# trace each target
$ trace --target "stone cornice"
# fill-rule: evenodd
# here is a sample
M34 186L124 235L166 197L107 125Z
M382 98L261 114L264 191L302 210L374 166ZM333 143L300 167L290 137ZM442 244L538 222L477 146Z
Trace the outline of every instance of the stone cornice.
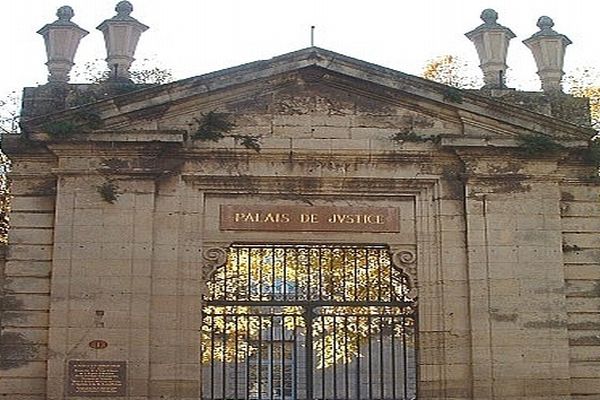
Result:
M78 133L67 139L61 140L55 140L47 133L43 132L30 134L30 138L36 142L49 143L67 143L90 142L112 142L119 143L123 142L128 143L154 143L158 142L163 143L183 143L185 132L177 130L130 130L128 131L99 131Z
M520 148L520 140L513 138L508 138L470 137L466 136L464 137L442 137L440 144L442 147L463 148ZM559 143L566 148L588 148L588 141L584 140L563 140Z
M500 122L501 128L515 135L523 130L545 134L560 140L569 138L585 140L593 136L596 132L590 128L581 127L562 120L466 91L460 91L461 100L454 102L448 100L447 95L449 87L444 85L355 59L330 51L314 47L276 57L267 61L260 61L164 85L149 88L98 102L94 104L35 118L27 121L27 125L33 128L38 127L49 121L67 120L79 112L92 108L99 113L103 120L166 104L180 104L185 101L219 91L224 91L243 84L248 84L310 67L317 68L332 75L336 74L386 88L410 98L461 114L465 124L482 123L487 126L494 126ZM322 79L328 80L325 73Z
M371 195L396 197L401 193L408 196L420 193L436 184L439 180L434 176L418 178L383 178L361 177L346 178L342 177L315 177L293 176L247 176L243 175L235 176L182 174L183 180L191 183L199 188L215 192L259 193L263 194L292 193L312 194L325 193L344 193L348 195Z

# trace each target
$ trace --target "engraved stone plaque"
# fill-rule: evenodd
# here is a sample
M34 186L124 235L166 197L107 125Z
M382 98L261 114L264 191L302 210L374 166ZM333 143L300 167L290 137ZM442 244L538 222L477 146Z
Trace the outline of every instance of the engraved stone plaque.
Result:
M122 361L74 360L69 360L68 365L68 395L82 397L103 397L126 396L126 362Z
M345 207L323 206L285 206L237 205L220 205L220 229L236 231L268 231L343 232L399 232L400 228L398 207Z

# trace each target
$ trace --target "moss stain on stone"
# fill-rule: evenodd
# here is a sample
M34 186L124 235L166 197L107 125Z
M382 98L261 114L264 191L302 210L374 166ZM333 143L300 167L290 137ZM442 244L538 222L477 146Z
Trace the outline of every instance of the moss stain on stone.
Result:
M537 321L532 321L526 322L523 326L527 328L540 329L556 329L563 328L567 327L567 322L563 320L553 319L555 320Z

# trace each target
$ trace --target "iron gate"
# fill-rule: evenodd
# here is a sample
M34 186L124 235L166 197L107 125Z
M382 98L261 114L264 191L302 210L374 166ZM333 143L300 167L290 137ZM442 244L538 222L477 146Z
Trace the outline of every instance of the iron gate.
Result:
M202 333L202 399L288 400L297 399L414 399L416 392L415 303L407 296L409 288L407 276L391 262L389 249L385 246L365 245L240 245L229 247L226 263L215 271L208 282L208 293L204 298Z

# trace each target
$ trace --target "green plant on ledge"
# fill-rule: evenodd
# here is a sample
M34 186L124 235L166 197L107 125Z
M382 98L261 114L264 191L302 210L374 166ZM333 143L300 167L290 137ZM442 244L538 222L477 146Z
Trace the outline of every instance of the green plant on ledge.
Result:
M249 135L245 134L246 135L232 135L232 136L236 142L248 149L255 150L257 153L261 151L260 136Z
M70 137L77 132L87 132L102 128L104 124L101 117L97 112L81 110L72 115L70 119L59 121L50 122L42 126L42 129L54 139L65 139Z
M564 149L564 146L556 142L551 138L547 136L539 134L523 134L518 137L519 142L518 146L525 154L530 155L535 155L552 154Z
M201 118L193 118L198 123L198 127L192 135L192 139L203 141L212 141L216 142L224 138L227 133L234 129L236 125L228 119L228 115L224 113L219 113L211 110L210 112L203 114Z
M49 134L52 138L59 139L67 138L73 135L77 130L77 125L70 121L57 121L48 123L43 126L43 130Z
M111 204L115 203L120 195L118 191L118 186L114 181L107 180L102 184L97 186L97 191L101 196L103 200Z
M96 130L101 128L105 125L101 117L98 113L91 111L80 111L75 115L75 120L80 123L84 131Z
M224 138L236 127L235 123L229 120L228 114L223 113L219 113L215 111L211 111L201 116L201 118L194 118L198 125L197 129L191 136L193 140L208 141L218 142L220 140ZM261 147L260 142L260 136L256 136L247 134L228 135L233 138L235 142L245 147L245 148L260 152Z
M584 153L584 161L597 167L600 168L600 138L596 138L589 141L588 147Z
M398 143L409 142L426 142L430 141L436 143L442 139L438 136L421 136L416 133L411 129L409 131L405 130L400 131L395 133L388 138L393 141Z
M444 92L444 100L450 102L455 103L459 103L457 104L463 103L463 94L461 90L457 88L453 87L447 87Z

